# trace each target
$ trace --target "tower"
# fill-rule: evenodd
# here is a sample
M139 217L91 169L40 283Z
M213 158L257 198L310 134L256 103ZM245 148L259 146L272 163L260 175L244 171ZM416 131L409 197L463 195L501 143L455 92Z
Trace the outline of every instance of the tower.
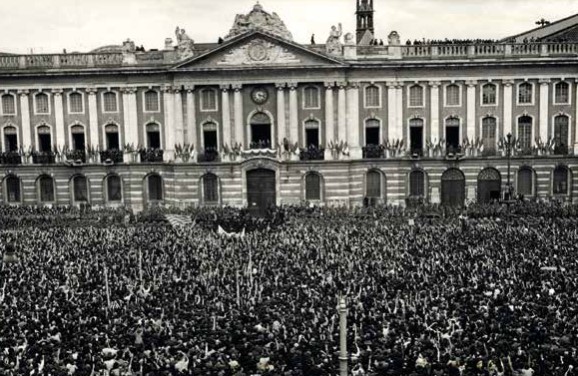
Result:
M373 0L357 0L357 9L356 13L357 21L357 27L356 36L357 44L369 44L374 35L374 20L373 22L374 15Z

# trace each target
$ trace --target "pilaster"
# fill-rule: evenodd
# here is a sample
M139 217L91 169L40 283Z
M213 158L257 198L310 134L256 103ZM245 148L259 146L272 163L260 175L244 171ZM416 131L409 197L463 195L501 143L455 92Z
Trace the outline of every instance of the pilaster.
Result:
M385 82L388 90L388 104L387 108L388 112L388 132L387 137L390 142L396 139L396 128L398 127L397 120L397 95L396 82L390 81L392 82Z
M289 139L292 144L299 142L299 135L298 112L298 108L297 91L298 83L289 83L289 112Z
M56 139L52 143L59 146L64 146L68 144L66 136L64 120L63 97L62 99L63 89L53 89L52 93L54 97L54 103L55 125L55 129Z
M222 138L221 145L219 145L219 149L223 145L231 145L231 122L230 101L229 96L230 84L224 84L220 86L222 101Z
M430 142L435 143L439 141L440 129L439 119L440 109L440 98L439 94L440 90L441 82L433 81L429 82L430 90L430 106L431 110L430 115Z
M278 134L277 141L280 146L283 144L283 140L287 137L286 133L285 98L285 91L286 83L277 83L275 84L277 91L277 130L278 128L277 136Z
M173 87L167 86L162 88L164 108L164 127L162 128L164 131L164 158L162 159L169 161L174 160L174 150L175 140L174 136L175 132L174 130L175 126L175 104Z
M181 145L185 143L184 130L184 119L182 94L181 87L173 87L175 120L174 121L175 126L174 133L174 139L176 144L181 144Z
M574 119L575 126L574 137L575 137L574 142L574 155L578 155L578 78L576 78L576 88L574 97L576 113Z
M540 138L543 142L547 142L549 133L548 131L549 125L549 95L550 79L542 79L539 81L540 85L540 89L539 112L539 130Z
M403 139L403 124L405 123L403 117L403 87L404 87L403 83L398 82L395 88L396 92L396 122L395 133L396 137L395 138L400 140Z
M467 116L466 137L470 140L475 140L476 138L475 125L476 127L476 95L477 81L466 81L467 89Z
M512 116L513 104L513 89L514 81L510 80L503 81L504 88L503 103L504 108L503 123L503 132L502 137L504 137L508 134L515 134L515 132L512 132L512 124L513 120Z
M186 93L187 113L186 119L187 135L187 142L195 147L195 150L199 151L200 145L198 141L196 122L195 97L194 89L196 88L192 85L185 86Z
M244 146L244 125L243 116L244 118L243 109L242 84L233 84L232 88L234 91L234 136L233 138L235 143L239 143ZM272 140L272 144L274 144L274 140Z
M35 144L32 139L31 134L30 106L29 105L29 90L19 90L18 93L20 100L21 113L22 135L22 139L20 140L20 144L24 150L27 150L30 146Z
M347 141L350 147L350 155L352 159L360 159L362 156L360 144L359 109L359 83L355 82L351 82L347 91L348 102L347 105Z
M132 144L136 148L140 144L139 139L138 128L137 105L137 101L136 97L137 89L133 87L127 87L122 90L123 94L124 123L124 134L120 131L120 138L119 142L122 149L125 144Z
M89 126L89 134L90 139L88 144L94 146L100 146L99 137L99 129L97 100L96 96L97 92L96 88L87 88L86 92L88 96L88 104Z
M338 85L338 116L337 139L338 142L347 141L347 137L346 106L347 106L346 99L346 91L348 84L347 82L338 82L337 87Z

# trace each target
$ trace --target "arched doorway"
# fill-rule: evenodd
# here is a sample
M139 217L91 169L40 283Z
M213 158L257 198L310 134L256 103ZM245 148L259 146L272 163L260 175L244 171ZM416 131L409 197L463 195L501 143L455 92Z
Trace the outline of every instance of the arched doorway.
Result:
M266 169L255 169L247 172L247 199L249 211L253 214L258 215L265 215L268 208L276 204L276 174L274 171Z
M268 115L262 112L258 112L252 116L250 121L251 133L251 143L250 145L251 149L256 149L271 148L271 141L272 137L271 130L271 120Z
M484 204L489 203L495 200L499 200L501 196L501 178L500 174L496 169L492 168L485 168L478 176L478 203Z
M453 168L446 171L442 176L441 181L442 179L441 200L442 204L448 206L463 206L465 199L465 178L462 172L458 169Z

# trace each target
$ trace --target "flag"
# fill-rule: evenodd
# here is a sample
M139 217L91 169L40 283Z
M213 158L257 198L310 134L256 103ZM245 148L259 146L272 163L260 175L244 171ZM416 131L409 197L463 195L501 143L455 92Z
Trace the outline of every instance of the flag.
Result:
M244 238L245 236L245 229L244 227L241 233L230 232L230 233L226 231L219 225L218 228L218 232L217 230L218 235L224 236L230 238Z
M194 224L190 217L185 215L166 214L168 215L165 215L165 219L169 222L174 229L176 229L180 227L190 226L194 225Z

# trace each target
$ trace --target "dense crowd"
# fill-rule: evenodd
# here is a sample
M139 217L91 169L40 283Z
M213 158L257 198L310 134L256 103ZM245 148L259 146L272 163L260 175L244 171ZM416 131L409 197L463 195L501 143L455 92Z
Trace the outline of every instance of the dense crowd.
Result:
M411 211L400 209L286 208L273 211L271 217L251 221L245 212L232 209L174 211L191 216L196 225L173 229L158 213L99 212L115 219L106 226L97 226L98 211L50 210L1 208L0 250L15 247L18 262L4 265L0 279L0 375L334 375L338 373L339 320L336 307L339 296L347 298L350 363L352 375L576 375L578 335L578 307L577 208L551 204L517 204L510 206L473 206L461 211L432 206ZM250 222L252 226L243 237L219 235L213 228L216 222L235 230ZM9 217L44 215L50 224L41 227L34 221L11 222Z
M432 40L423 38L425 39L420 40L416 40L412 41L408 39L406 42L406 46L438 45L461 45L484 44L491 44L500 43L500 40L488 39L441 39L437 40L437 39Z

